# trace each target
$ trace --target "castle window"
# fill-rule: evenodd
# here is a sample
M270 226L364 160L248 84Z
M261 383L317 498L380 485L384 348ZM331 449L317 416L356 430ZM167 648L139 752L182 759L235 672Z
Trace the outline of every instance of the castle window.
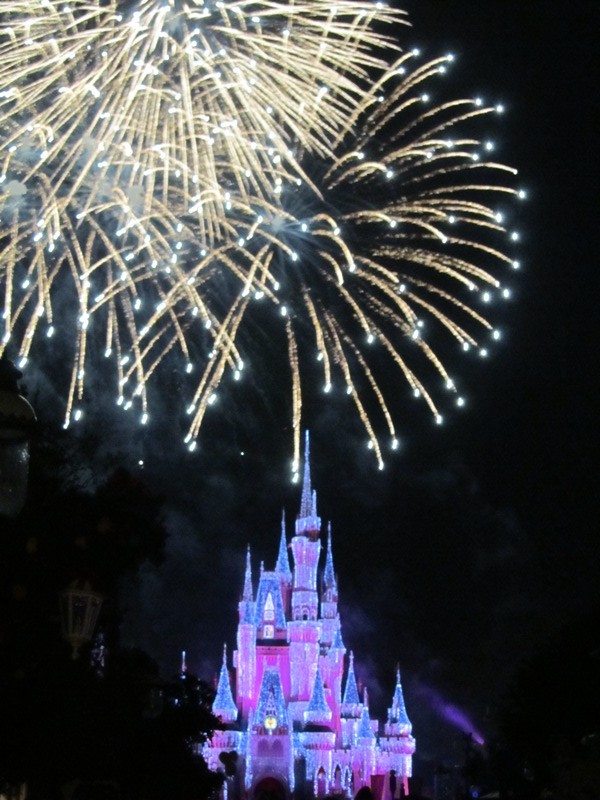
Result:
M264 608L264 621L274 621L275 616L274 611L274 605L272 595L268 593Z
M274 636L274 626L269 624L265 624L267 625L264 625L264 638L273 638Z

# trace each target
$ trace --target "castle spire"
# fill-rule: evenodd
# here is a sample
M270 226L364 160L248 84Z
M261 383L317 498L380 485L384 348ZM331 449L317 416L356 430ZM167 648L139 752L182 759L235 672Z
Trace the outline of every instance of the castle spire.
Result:
M360 701L354 668L354 659L353 652L350 650L348 671L346 681L341 707L342 715L348 717L356 717L360 716Z
M244 602L252 602L253 600L252 580L251 563L250 545L248 543L247 549L246 564L243 597Z
M317 667L313 688L310 700L304 714L305 722L309 722L325 724L331 720L332 716L332 712L326 699L323 682L320 669Z
M366 744L371 744L375 739L375 735L372 729L368 705L368 696L365 688L365 703L363 706L357 732L357 739L362 741Z
M281 533L278 556L275 571L285 578L286 583L291 584L292 578L292 574L290 566L287 544L285 526L285 511L282 511Z
M214 715L220 717L223 722L228 723L234 722L237 718L238 714L238 710L232 695L227 664L227 647L224 643L223 654L223 659L217 687L216 695L212 705L212 711Z
M342 636L341 631L341 627L337 627L332 645L331 644L332 648L346 651Z
M306 429L305 436L304 467L302 492L299 518L306 518L311 516L313 503L312 502L312 493L310 467L310 438L309 431Z
M323 578L324 578L324 586L326 590L329 589L337 593L337 586L333 562L332 551L331 524L329 521L328 526L327 551L326 556L326 560Z
M186 675L187 671L186 652L187 651L183 650L181 652L181 668L180 672L182 677Z
M296 535L304 535L309 532L317 533L317 539L320 529L321 521L317 514L317 502L316 491L312 490L311 482L310 463L310 440L309 431L305 431L305 438L304 468L302 493L301 498L300 511L296 521L295 530Z
M244 585L242 599L238 606L240 623L248 624L252 624L254 616L254 608L253 595L252 580L251 557L250 546L248 545L247 549Z
M398 726L399 733L404 734L411 734L412 726L408 717L405 706L401 682L400 669L397 667L396 678L396 685L392 701L392 706L388 711L388 716L389 722Z

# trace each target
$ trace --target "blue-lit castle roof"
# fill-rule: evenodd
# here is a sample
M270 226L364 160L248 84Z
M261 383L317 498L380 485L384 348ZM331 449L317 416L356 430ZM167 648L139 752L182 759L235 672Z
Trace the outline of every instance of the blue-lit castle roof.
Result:
M354 669L354 656L351 650L349 658L349 663L345 687L341 707L343 716L359 716L360 712L360 701Z
M233 722L237 719L238 713L238 709L234 701L231 689L227 664L227 651L225 644L223 652L223 659L219 677L216 695L212 705L212 712L224 722Z
M276 572L263 571L260 577L255 606L254 624L258 627L263 623L265 605L270 594L271 595L274 611L274 619L273 624L275 629L281 631L286 631L286 620L279 576Z
M264 726L266 718L272 717L276 718L277 728L286 727L288 724L288 718L285 699L278 670L273 668L265 669L260 689L254 720L255 725Z
M396 685L392 701L392 706L388 710L388 723L396 724L402 729L401 732L405 734L410 734L412 729L412 725L408 717L405 706L401 681L400 671L398 668L396 679Z
M326 724L332 719L332 713L326 699L322 677L319 668L317 668L312 694L304 715L305 721L321 724Z
M292 579L292 570L291 572L285 529L285 515L283 512L282 516L280 542L279 547L278 556L276 564L275 571L284 578L287 583L291 585Z

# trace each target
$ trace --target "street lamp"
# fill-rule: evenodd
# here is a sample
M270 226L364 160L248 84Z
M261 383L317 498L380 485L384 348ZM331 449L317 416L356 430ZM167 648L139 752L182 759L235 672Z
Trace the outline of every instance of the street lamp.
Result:
M70 644L72 648L72 657L75 661L79 656L79 651L82 646L90 641L93 635L103 600L103 595L93 591L88 581L83 583L75 581L60 595L61 623L63 636Z
M27 400L19 393L18 381L23 375L4 355L0 359L0 513L13 519L20 513L25 501L29 467L29 442L36 419L33 409Z

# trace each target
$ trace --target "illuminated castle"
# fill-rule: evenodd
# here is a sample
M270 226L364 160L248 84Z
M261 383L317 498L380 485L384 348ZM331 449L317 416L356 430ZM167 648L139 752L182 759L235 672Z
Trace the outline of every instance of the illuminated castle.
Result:
M250 552L248 548L243 594L239 606L237 649L233 654L236 694L233 698L225 650L212 712L224 723L202 750L210 769L222 769L228 753L237 753L236 778L226 783L223 791L239 796L285 798L292 792L297 796L353 795L362 785L371 785L379 799L389 800L396 783L396 795L406 791L415 745L404 703L399 672L387 720L381 729L378 721L370 718L366 688L360 698L351 651L347 659L338 609L338 593L329 526L324 568L319 582L320 523L310 479L309 446L307 434L301 504L292 540L288 546L283 520L277 561L273 571L261 570L256 594L253 589ZM291 570L288 549L292 550L294 566Z

